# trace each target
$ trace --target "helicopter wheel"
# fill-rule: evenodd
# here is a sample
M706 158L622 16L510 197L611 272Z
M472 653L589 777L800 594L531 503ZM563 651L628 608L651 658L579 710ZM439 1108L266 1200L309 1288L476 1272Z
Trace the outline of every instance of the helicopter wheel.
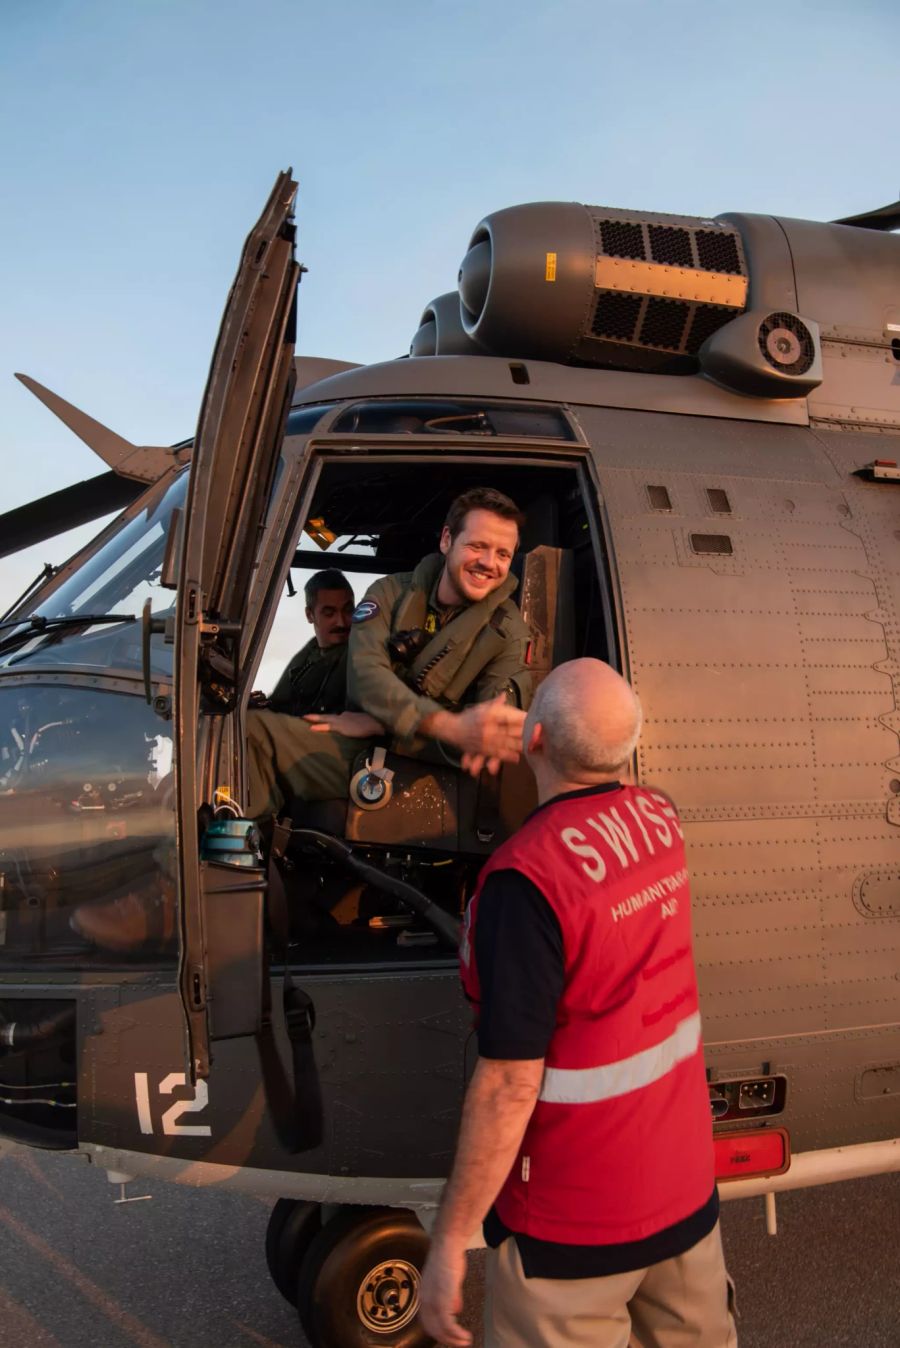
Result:
M301 1264L313 1239L319 1234L322 1225L320 1208L317 1203L288 1199L278 1199L272 1211L267 1228L265 1244L266 1261L275 1286L291 1305L297 1306L297 1280Z
M427 1235L412 1213L397 1209L346 1208L325 1225L310 1244L300 1271L297 1304L303 1329L314 1348L429 1348L435 1342L418 1324L419 1281L429 1244Z

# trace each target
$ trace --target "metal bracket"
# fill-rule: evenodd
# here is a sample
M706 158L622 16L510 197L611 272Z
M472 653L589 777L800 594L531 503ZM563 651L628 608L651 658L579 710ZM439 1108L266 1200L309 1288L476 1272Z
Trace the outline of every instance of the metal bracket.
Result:
M360 808L367 810L375 810L387 805L391 798L394 772L386 767L386 749L382 746L377 746L370 757L366 759L365 766L354 775L350 783L349 792L351 801Z

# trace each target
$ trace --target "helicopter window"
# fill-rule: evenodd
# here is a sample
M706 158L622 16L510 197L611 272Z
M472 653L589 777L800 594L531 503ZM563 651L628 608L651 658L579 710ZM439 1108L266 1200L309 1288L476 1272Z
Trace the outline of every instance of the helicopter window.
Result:
M286 435L296 435L309 433L323 416L334 404L318 404L314 405L298 407L291 410L287 418Z
M451 434L489 436L508 436L575 441L575 432L560 408L483 403L461 400L392 400L359 403L347 408L330 428L334 433L425 434Z
M171 723L163 722L140 697L92 688L35 683L0 687L0 927L0 967L33 963L58 967L119 968L129 923L140 923L140 963L173 962L177 951L174 905L175 868L175 823L172 775L173 744Z
M708 488L707 495L709 506L713 513L727 514L731 512L731 506L728 495L724 490Z
M171 513L183 507L188 481L188 471L183 469L162 494L150 498L146 506L107 537L81 566L27 616L76 618L81 614L121 614L123 619L140 613L146 598L151 598L155 616L172 612L175 597L162 588L161 576ZM39 657L41 665L58 664L107 667L140 666L138 624L106 624L102 627L52 626L0 658L0 667L24 664ZM155 672L170 673L172 652L158 635L151 644L151 667Z
M727 535L690 534L691 546L694 552L700 554L710 554L733 555L733 548L731 540Z
M658 485L648 485L646 489L650 504L652 509L662 511L671 511L672 507L671 500L668 491L664 486Z

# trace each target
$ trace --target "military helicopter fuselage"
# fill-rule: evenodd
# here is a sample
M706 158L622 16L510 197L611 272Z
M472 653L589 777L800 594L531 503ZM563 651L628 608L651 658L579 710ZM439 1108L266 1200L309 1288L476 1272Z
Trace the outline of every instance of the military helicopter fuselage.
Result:
M394 754L394 794L377 810L356 799L295 806L296 835L274 879L251 841L240 845L249 692L292 570L337 564L355 578L409 569L434 543L449 500L476 482L506 490L526 511L518 599L533 633L534 677L576 654L605 658L628 675L643 702L646 723L632 774L675 799L686 834L711 1103L724 1196L763 1192L900 1166L900 472L900 239L872 228L733 214L708 221L546 202L495 213L475 230L455 293L426 308L409 357L365 368L293 358L292 184L283 176L250 240L228 305L194 445L138 451L46 394L136 496L98 538L16 607L0 641L0 1133L37 1146L79 1149L109 1171L228 1186L318 1204L433 1209L452 1158L461 1099L476 1054L447 929L403 902L404 885L458 920L483 860L529 810L534 791L524 766L503 771L498 787L469 780L449 758L428 763ZM139 943L91 942L79 934L79 913L103 903L145 923ZM6 537L32 541L40 520L10 517ZM407 1342L388 1316L382 1342Z

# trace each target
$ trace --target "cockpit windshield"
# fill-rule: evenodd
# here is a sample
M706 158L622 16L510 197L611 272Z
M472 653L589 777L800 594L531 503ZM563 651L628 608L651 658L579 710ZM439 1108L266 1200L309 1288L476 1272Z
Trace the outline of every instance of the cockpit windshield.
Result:
M151 497L146 506L135 515L125 520L63 584L23 618L22 626L0 631L0 669L51 667L59 665L109 669L141 669L141 624L136 621L149 597L155 618L174 612L175 592L161 585L163 563L173 510L183 508L189 479L188 470L184 468L161 495ZM151 641L151 670L164 676L171 673L172 648L158 635ZM48 619L46 626L39 626L39 619ZM100 614L103 622L91 621Z

